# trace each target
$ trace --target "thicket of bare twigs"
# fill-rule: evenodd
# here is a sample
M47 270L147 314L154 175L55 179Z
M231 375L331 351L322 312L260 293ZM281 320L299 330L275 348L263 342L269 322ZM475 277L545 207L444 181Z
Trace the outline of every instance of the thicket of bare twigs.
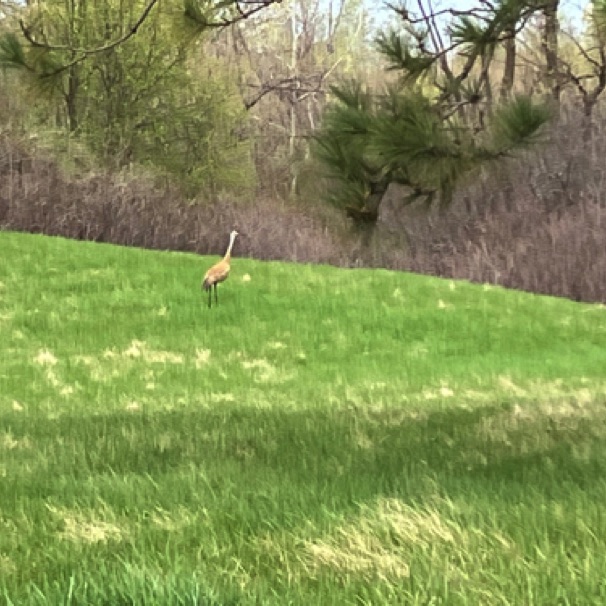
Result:
M529 152L522 158L501 164L457 195L454 204L446 211L429 213L410 208L397 212L397 203L385 210L383 230L406 234L408 247L388 252L382 263L394 268L495 284L534 292L566 297L578 300L606 302L606 136L606 119L596 117L592 140L584 137L580 115L563 116L562 123L551 131L549 143L537 151Z
M351 266L386 267L489 283L587 301L606 301L606 166L605 119L597 117L592 139L587 141L580 126L580 116L564 116L545 147L488 171L458 195L449 210L428 212L414 207L398 208L396 191L381 212L381 219L371 235L352 231L337 211L314 203L286 203L261 195L248 203L225 200L211 204L193 205L175 189L151 184L147 179L91 175L75 179L61 172L56 163L28 150L7 137L0 140L0 227L10 229L158 249L186 250L204 254L222 254L229 230L236 226L245 236L238 241L239 256Z
M343 265L347 264L347 248L338 231L328 229L326 219L327 215L338 216L337 211L325 213L323 217L304 212L302 207L261 196L247 202L236 202L224 199L213 203L197 204L188 201L176 187L154 184L152 180L140 177L125 179L123 175L98 174L75 178L67 176L53 160L29 153L8 138L0 139L0 226L4 229L23 231L154 249L190 251L202 254L223 254L231 229L237 228L243 237L238 240L238 254L263 259L283 259L293 261L321 262Z

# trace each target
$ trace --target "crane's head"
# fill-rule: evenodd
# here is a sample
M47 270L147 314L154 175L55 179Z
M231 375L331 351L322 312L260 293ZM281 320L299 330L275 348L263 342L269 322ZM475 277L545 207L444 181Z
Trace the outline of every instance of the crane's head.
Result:
M232 240L236 238L235 237L239 235L239 234L236 230L232 230L230 234L230 237Z

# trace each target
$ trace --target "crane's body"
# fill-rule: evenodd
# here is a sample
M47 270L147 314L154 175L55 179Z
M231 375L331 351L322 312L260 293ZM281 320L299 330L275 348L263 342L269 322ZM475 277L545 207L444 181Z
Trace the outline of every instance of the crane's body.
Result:
M202 288L209 293L208 306L211 307L211 292L214 288L215 299L215 303L218 304L217 291L217 285L221 282L225 281L229 275L230 270L231 252L238 232L234 230L230 234L230 241L225 255L222 260L210 268L205 275L202 284Z

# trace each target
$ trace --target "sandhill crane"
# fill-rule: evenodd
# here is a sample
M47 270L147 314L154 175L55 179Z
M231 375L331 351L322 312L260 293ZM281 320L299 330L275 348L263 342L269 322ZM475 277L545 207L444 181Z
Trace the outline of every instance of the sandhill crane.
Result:
M202 284L202 288L209 293L208 306L211 307L211 291L214 287L215 299L215 303L218 304L217 293L217 287L218 283L225 281L229 275L230 269L231 252L238 232L234 230L230 233L230 241L225 255L223 259L208 270L205 275Z

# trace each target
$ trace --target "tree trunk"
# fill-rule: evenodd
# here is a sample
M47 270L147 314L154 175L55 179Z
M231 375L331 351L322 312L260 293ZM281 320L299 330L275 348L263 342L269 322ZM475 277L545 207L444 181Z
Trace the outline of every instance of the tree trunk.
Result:
M515 29L513 26L507 29L505 33L509 37L504 41L505 57L505 62L503 74L501 82L500 93L501 100L504 100L510 96L513 88L515 77L516 46L515 35Z
M366 198L363 208L352 207L352 206L346 208L347 215L359 226L369 226L374 227L378 221L380 205L389 187L389 182L385 179L378 181L374 181L370 183L370 191Z
M297 123L297 116L296 109L298 98L296 90L293 90L290 95L291 99L290 114L289 137L289 148L290 186L290 194L295 196L297 188L297 173L294 160L296 149ZM292 5L291 20L291 32L292 42L290 62L290 72L294 83L298 74L298 49L299 37L297 31L297 3L295 0Z
M69 70L68 76L67 89L65 96L65 100L69 132L73 133L78 129L79 125L78 107L77 105L79 90L79 84L80 80L79 75L79 66L72 66Z
M492 63L494 52L493 47L483 52L481 59L481 68L480 83L482 87L484 96L487 103L488 111L492 110L491 109L493 98L492 87L490 77L489 69Z
M547 89L547 96L552 102L556 111L560 110L559 109L561 89L558 66L558 43L559 25L558 12L559 0L549 0L543 11L544 19L543 44L545 59L546 70L545 77L545 85Z
M586 146L591 145L593 137L593 112L598 98L592 95L587 95L583 100L583 139Z

